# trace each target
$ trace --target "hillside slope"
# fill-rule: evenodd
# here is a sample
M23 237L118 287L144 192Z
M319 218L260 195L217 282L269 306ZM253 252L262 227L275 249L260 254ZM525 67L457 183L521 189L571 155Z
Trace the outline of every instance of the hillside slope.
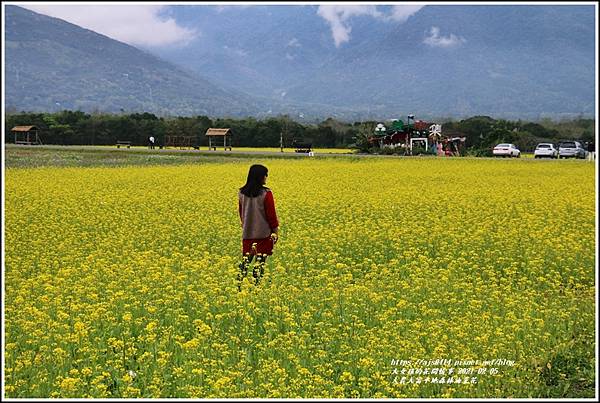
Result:
M196 73L167 62L149 53L61 20L32 12L16 6L6 6L5 66L6 82L6 108L33 111L51 111L62 109L114 112L146 111L163 115L191 115L200 114L216 116L230 115L235 116L257 114L259 102L251 97L240 92L224 90L202 78Z

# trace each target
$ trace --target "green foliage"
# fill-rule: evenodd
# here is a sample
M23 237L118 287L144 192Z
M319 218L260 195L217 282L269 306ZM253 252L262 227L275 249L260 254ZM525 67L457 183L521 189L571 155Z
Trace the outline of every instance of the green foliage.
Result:
M358 131L355 132L354 143L350 145L350 148L356 149L358 153L359 152L366 153L371 153L371 145L368 141L368 139L372 134L374 130L376 123L374 122L370 122L360 123L358 122L353 125L358 126Z
M395 148L389 147L388 148L387 146L380 149L378 149L378 154L385 155L393 155L398 154L399 150Z
M424 147L425 146L415 145L412 150L412 155L436 155L436 152L430 151L432 150ZM400 147L396 148L399 149L400 149Z
M578 119L571 121L564 121L557 123L547 120L543 120L539 123L518 121L510 121L502 119L497 120L487 116L475 116L461 121L444 123L443 132L452 132L466 137L467 155L491 155L491 149L497 144L502 142L513 143L522 151L532 151L539 142L557 142L561 139L577 139L585 142L593 140L595 135L593 119Z
M582 141L593 141L595 137L595 119L578 118L573 120L563 120L556 122L549 119L542 119L539 124L544 127L548 131L553 134L553 139L557 142L562 139L578 139Z
M166 135L196 136L195 146L204 146L208 144L205 133L209 127L232 128L234 147L279 147L282 135L285 147L291 147L293 140L310 143L315 147L351 148L363 153L396 154L405 154L405 150L400 148L387 150L372 146L367 139L373 135L376 121L347 123L331 118L316 124L301 124L284 115L260 120L253 117L212 119L204 115L189 117L158 117L152 113L114 114L95 113L89 114L79 111L64 110L56 113L6 113L5 125L6 143L15 141L9 130L16 125L35 125L39 127L43 144L115 145L118 140L131 141L133 145L146 145L150 136L156 137L159 145L164 144ZM532 151L539 142L557 142L561 139L578 139L585 142L595 139L594 120L586 119L556 123L545 121L538 123L516 121L496 120L486 116L477 116L460 121L443 123L443 133L450 136L466 137L465 155L490 156L492 147L501 142L515 143L521 151ZM414 148L412 153L429 154L428 150Z
M593 382L595 371L594 364L595 360L593 352L588 347L594 344L594 333L593 324L590 325L578 325L573 329L571 337L558 343L554 349L548 353L546 360L535 362L532 369L537 373L540 380L545 387L545 392L548 396L562 398L567 397L584 398L593 396Z
M491 147L487 148L478 148L472 147L467 149L465 153L466 156L479 157L492 157L493 155L492 149Z

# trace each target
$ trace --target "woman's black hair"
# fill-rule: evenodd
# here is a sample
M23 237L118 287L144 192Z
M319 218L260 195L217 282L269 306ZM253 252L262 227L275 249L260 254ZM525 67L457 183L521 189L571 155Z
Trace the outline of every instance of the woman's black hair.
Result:
M249 197L254 197L258 196L261 192L265 188L263 184L263 178L268 175L268 170L264 165L255 164L250 167L247 178L246 184L240 188L241 193Z

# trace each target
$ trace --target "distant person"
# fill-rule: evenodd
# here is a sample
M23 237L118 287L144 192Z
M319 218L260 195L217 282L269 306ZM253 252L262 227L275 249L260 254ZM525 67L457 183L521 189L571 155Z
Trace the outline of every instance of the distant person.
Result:
M152 136L150 136L149 139L149 145L150 149L154 149L155 147L155 138Z
M595 145L593 141L592 142L588 142L587 146L588 156L588 160L590 161L594 161L595 159Z
M449 142L444 143L444 148L443 146L444 154L446 157L452 156L451 145L452 144L448 141Z
M257 286L263 275L267 256L272 255L274 245L278 240L279 224L275 208L273 195L270 189L265 186L268 175L268 170L265 166L256 164L250 167L245 185L240 188L238 195L238 208L242 229L242 261L239 266L240 272L238 276L238 290L241 290L241 283L246 276L251 262L255 257L256 261L253 270L253 277Z

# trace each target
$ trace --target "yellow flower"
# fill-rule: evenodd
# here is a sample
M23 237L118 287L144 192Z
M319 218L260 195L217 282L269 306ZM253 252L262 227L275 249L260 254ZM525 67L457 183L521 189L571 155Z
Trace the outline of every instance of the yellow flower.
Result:
M269 160L269 169L278 174L273 186L280 221L286 225L286 241L266 263L264 280L255 288L251 269L238 292L236 280L240 262L240 238L235 193L248 167L235 161L165 166L8 169L5 186L5 365L7 397L37 397L268 398L401 398L526 396L547 388L546 380L529 372L556 371L555 355L576 350L581 357L580 377L590 382L595 314L595 167L575 161L504 161L485 159L371 159L325 158L314 160ZM517 365L500 367L498 376L467 385L394 385L390 359L434 359L440 357L462 360L512 359ZM565 388L567 380L557 370L558 389Z

